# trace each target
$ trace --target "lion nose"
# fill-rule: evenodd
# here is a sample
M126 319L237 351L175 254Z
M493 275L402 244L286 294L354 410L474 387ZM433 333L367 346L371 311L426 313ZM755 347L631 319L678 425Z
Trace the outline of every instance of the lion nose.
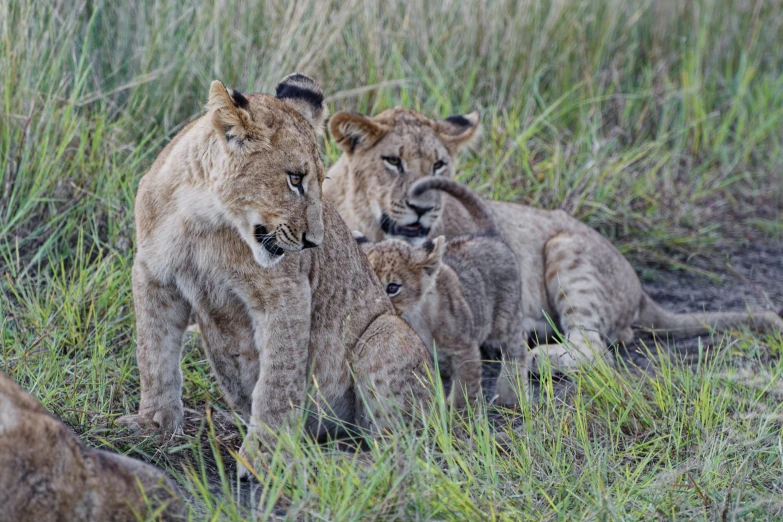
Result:
M312 248L316 247L319 245L307 239L306 234L305 232L302 237L303 245L303 249Z
M429 206L425 207L415 205L406 200L406 205L410 208L420 217L430 211L434 208L433 206Z

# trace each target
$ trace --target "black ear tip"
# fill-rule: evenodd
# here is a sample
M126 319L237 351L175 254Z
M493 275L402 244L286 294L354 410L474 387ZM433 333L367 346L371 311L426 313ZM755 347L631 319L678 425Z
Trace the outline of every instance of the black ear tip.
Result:
M462 115L455 115L447 117L445 121L458 126L463 127L469 127L473 125L473 124L469 119Z
M370 243L369 239L361 232L357 230L352 230L352 235L355 240L358 244L365 244Z
M285 78L276 86L276 97L279 99L293 98L302 99L316 106L321 106L324 98L323 91L313 79L308 76L301 73L292 73Z
M427 240L422 244L422 248L429 253L430 253L434 250L435 246L433 241L431 240Z
M250 102L248 100L241 92L231 89L230 88L229 93L235 106L242 108L246 108Z

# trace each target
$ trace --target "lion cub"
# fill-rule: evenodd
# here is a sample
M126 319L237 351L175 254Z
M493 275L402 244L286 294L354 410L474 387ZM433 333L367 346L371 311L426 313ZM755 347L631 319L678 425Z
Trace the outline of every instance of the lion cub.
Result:
M46 411L43 406L5 374L0 371L0 520L25 521L137 521L157 510L156 520L184 520L184 505L178 497L173 483L155 467L125 456L86 447L65 424Z
M726 312L673 313L662 308L644 291L633 267L611 243L598 232L562 210L548 210L502 201L486 201L519 265L524 279L522 301L526 329L543 339L552 337L551 319L558 325L564 342L540 344L531 352L530 370L538 373L538 362L547 359L555 371L567 371L589 365L596 357L604 357L613 342L628 342L635 336L632 328L637 326L675 335L698 335L750 325L769 332L783 332L783 319L773 310ZM478 112L434 121L411 109L396 107L373 117L339 111L330 121L330 132L344 153L329 170L325 187L325 199L334 204L351 229L360 230L374 241L389 238L398 238L417 245L440 235L450 238L481 230L480 225L452 198L434 192L424 202L409 198L410 185L430 173L449 177L455 175L458 150L476 136L479 126Z
M396 422L395 411L409 412L413 402L422 402L430 396L424 383L430 362L423 343L397 315L349 230L332 207L322 204L321 191L324 173L318 141L326 111L321 90L310 77L292 73L277 86L275 96L259 94L245 96L216 81L211 84L207 114L190 124L164 149L139 184L135 209L137 250L133 267L133 293L136 315L137 351L141 388L139 412L121 419L126 426L178 430L183 420L181 357L183 336L192 310L197 319L206 355L229 404L250 423L240 456L260 470L263 460L260 451L275 444L274 434L300 415L307 418L307 426L315 435L349 424L379 432ZM248 477L248 469L240 465L240 475Z
M431 351L436 347L438 358L452 378L451 403L456 407L464 407L466 398L472 402L481 396L481 362L480 345L499 347L504 355L504 370L498 381L498 402L505 405L518 404L518 397L512 386L520 383L526 395L528 390L526 333L523 329L521 301L522 279L513 253L500 236L494 217L481 199L467 187L449 178L432 176L423 178L410 188L410 200L420 201L428 190L444 191L458 200L477 221L483 233L453 237L446 242L442 235L417 247L395 238L372 244L358 232L353 233L364 249L373 268L399 314L409 323Z

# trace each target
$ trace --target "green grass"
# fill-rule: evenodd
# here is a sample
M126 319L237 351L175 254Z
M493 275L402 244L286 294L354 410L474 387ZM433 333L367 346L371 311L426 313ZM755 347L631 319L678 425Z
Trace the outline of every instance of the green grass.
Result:
M779 243L783 237L783 10L778 2L573 0L532 2L453 0L445 3L305 0L289 8L286 2L51 2L0 0L0 366L94 446L113 448L156 463L177 477L194 498L193 519L238 519L247 514L231 493L235 478L220 473L239 437L197 342L186 349L184 393L191 423L185 437L168 441L133 438L113 425L114 417L135 410L139 399L130 280L133 246L132 209L137 182L167 140L204 107L210 81L217 78L242 91L270 91L282 76L298 69L319 79L333 109L372 113L401 103L437 118L480 108L485 132L476 146L461 157L461 177L486 196L567 210L604 233L634 259L684 265L687 255L719 251L748 235ZM294 464L275 467L257 498L262 512L316 520L477 519L765 519L781 515L782 338L743 334L717 342L720 353L692 367L660 357L653 375L602 366L573 378L573 389L565 401L547 392L556 386L544 377L540 400L513 415L479 412L464 429L473 436L470 448L452 437L447 414L434 413L424 434L400 433L357 455L296 438L288 443ZM509 433L508 449L496 448L489 435L495 423ZM324 144L328 165L339 155L334 143Z

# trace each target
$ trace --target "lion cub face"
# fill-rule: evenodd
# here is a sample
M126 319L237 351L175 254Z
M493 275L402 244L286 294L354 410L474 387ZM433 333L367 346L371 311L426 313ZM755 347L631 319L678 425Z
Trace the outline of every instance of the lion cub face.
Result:
M324 178L324 170L318 146L318 137L322 132L326 110L321 89L308 77L301 74L292 74L277 85L276 96L257 94L246 96L227 88L219 81L212 82L208 106L215 135L223 154L212 159L215 168L210 174L211 187L226 215L251 249L257 262L264 267L272 266L281 260L285 252L294 252L319 245L323 238L322 201L321 185Z
M399 315L418 307L425 297L434 287L441 264L444 247L444 239L441 235L433 241L427 241L419 248L401 240L391 239L376 243L370 243L364 238L357 236L357 240L362 246L373 269Z
M387 237L398 237L415 244L423 243L432 226L440 216L440 192L431 191L414 201L407 198L409 186L421 177L432 175L454 176L456 152L475 135L478 128L478 113L474 112L464 116L455 116L439 121L431 120L414 111L398 107L387 110L372 118L345 112L337 112L330 121L330 132L344 152L348 166L355 176L354 189L358 200L366 202L379 226Z

